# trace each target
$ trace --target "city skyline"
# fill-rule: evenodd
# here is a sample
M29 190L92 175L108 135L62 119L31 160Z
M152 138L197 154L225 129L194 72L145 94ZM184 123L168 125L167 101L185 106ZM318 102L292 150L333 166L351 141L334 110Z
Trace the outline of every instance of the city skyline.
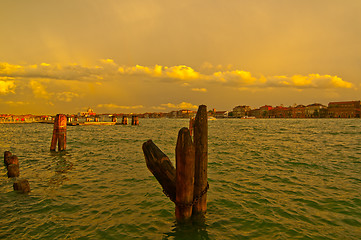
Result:
M21 114L48 114L81 112L92 106L96 112L168 112L180 109L195 109L202 104L222 110L229 110L238 105L247 105L254 108L266 104L274 106L284 105L321 103L325 105L329 102L359 100L361 95L361 71L359 67L361 50L358 40L361 36L361 18L358 12L361 2L356 0L340 1L308 0L300 2L276 1L197 1L168 2L158 1L64 1L60 2L38 1L13 1L5 0L0 3L0 25L3 36L0 40L0 113Z

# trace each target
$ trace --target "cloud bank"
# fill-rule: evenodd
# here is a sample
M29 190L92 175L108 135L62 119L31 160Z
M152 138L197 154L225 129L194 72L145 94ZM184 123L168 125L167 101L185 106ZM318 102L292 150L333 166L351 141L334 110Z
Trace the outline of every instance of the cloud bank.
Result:
M12 65L8 63L0 63L0 92L5 93L12 92L15 87L14 80L6 81L1 79L32 79L36 78L58 80L69 80L91 82L96 82L99 86L104 81L111 79L119 79L132 77L145 78L155 80L165 80L176 82L187 83L186 85L192 87L190 91L202 92L206 92L206 86L199 87L199 85L216 84L224 86L238 88L242 87L255 88L293 88L300 89L311 88L320 89L353 88L355 85L337 76L315 74L287 76L255 76L250 72L243 70L231 70L219 71L219 67L214 73L202 73L188 66L183 65L167 67L167 66L156 65L151 67L138 65L132 66L118 66L112 59L101 59L99 65L93 66L83 66L76 64L63 66L59 65L53 65L44 63L24 66L20 65ZM46 94L38 83L32 82L31 84L34 91L45 98Z
M335 92L344 89L358 89L353 83L334 75L313 73L305 75L298 75L288 76L284 75L266 76L241 69L236 69L231 66L213 66L208 64L197 69L185 65L169 66L156 65L152 66L137 65L133 66L121 66L111 59L100 59L97 64L89 66L77 64L71 64L65 65L44 63L25 65L12 64L4 62L0 63L0 100L5 104L12 107L37 107L41 105L56 106L63 106L65 110L76 105L78 109L90 106L95 106L103 111L139 111L160 110L189 109L197 109L196 105L189 102L203 103L221 97L223 102L227 101L225 94L230 91L247 91L253 93L257 91L281 91L288 93L292 90L311 90L320 91L327 90Z

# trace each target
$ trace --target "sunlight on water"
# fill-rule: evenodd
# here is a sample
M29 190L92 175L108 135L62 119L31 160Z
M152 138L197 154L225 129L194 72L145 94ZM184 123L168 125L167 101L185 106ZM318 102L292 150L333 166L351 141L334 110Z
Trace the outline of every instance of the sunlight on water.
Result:
M300 120L295 119L219 120L209 122L209 156L208 173L210 188L208 195L208 211L204 219L185 224L176 224L174 214L174 204L163 194L159 184L147 169L141 147L146 140L151 139L173 162L177 135L180 128L188 125L188 119L141 119L140 126L81 126L67 127L67 151L62 153L49 151L53 125L37 124L0 125L0 151L8 150L20 158L20 177L28 179L32 190L28 195L17 194L12 188L13 179L7 179L5 167L0 168L0 212L1 216L0 239L220 239L361 239L361 123L359 119L334 120L330 119Z

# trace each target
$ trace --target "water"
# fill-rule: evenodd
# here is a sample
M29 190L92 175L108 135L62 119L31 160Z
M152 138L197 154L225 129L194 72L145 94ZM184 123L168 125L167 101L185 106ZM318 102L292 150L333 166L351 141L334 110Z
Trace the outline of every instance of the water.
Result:
M204 219L183 225L175 223L174 204L162 193L161 188L146 166L141 146L149 138L173 161L176 140L179 128L188 126L188 120L174 119L140 119L140 126L80 126L68 127L68 138L67 151L63 153L51 153L49 149L53 125L41 124L0 124L0 151L9 150L19 157L21 177L29 179L32 191L27 195L17 193L12 190L13 179L7 179L5 167L0 167L0 239L291 239L361 239L361 119L300 119L265 119L247 120L233 119L209 121L209 155L208 174L210 186L208 194L208 211Z

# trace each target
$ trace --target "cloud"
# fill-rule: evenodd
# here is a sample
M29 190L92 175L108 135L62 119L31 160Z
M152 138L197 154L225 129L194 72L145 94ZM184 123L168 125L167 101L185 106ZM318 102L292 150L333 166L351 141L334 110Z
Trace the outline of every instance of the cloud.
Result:
M207 89L205 88L193 88L190 90L197 92L207 92Z
M17 79L27 79L31 81L35 79L58 80L70 80L87 82L91 82L100 85L108 81L116 81L128 80L127 77L132 76L138 81L142 81L145 79L150 79L154 81L162 81L173 82L179 85L188 86L194 91L205 92L207 88L197 88L201 84L207 87L207 84L217 84L222 86L240 89L252 89L256 90L262 88L286 88L305 89L309 88L318 89L324 89L355 88L354 84L344 80L337 76L314 74L286 76L254 76L251 72L237 69L230 70L231 66L226 67L220 66L214 67L210 64L204 64L202 73L186 65L170 66L155 65L150 67L138 65L132 66L119 66L111 59L100 59L100 66L87 66L76 64L63 65L43 63L31 65L14 65L7 63L0 63L0 93L7 93L13 91ZM33 90L39 95L46 96L44 89ZM41 86L32 86L35 88ZM222 71L222 68L227 70Z
M70 102L74 99L73 98L79 97L79 94L72 92L60 92L62 93L57 93L56 96L58 100L66 102Z
M295 75L291 77L283 76L268 77L264 85L272 87L287 87L300 89L313 88L320 89L343 88L353 88L354 86L352 83L345 81L340 78L336 76L314 74L310 74L306 76L299 75Z
M17 106L28 105L29 103L30 102L16 101L17 102L11 101L6 101L5 103L11 106Z
M183 102L179 104L166 103L168 104L162 104L160 105L166 107L170 108L183 109L196 109L199 107L190 103L184 102Z
M167 107L158 106L155 106L151 107L151 109L158 110L165 110L166 108Z
M123 106L110 103L111 104L98 104L97 107L99 108L116 109L126 109L124 110L139 109L144 108L144 106L143 105L127 106Z
M226 85L235 86L235 87L249 85L255 85L256 82L257 84L257 78L253 77L251 73L246 71L236 70L232 71L216 72L213 75L213 80L220 82Z
M14 90L16 86L15 85L14 81L4 81L0 80L0 94L16 93L14 91Z
M45 87L39 82L34 80L31 80L29 84L32 90L34 95L36 98L40 98L49 100L52 94L51 94L47 92Z

